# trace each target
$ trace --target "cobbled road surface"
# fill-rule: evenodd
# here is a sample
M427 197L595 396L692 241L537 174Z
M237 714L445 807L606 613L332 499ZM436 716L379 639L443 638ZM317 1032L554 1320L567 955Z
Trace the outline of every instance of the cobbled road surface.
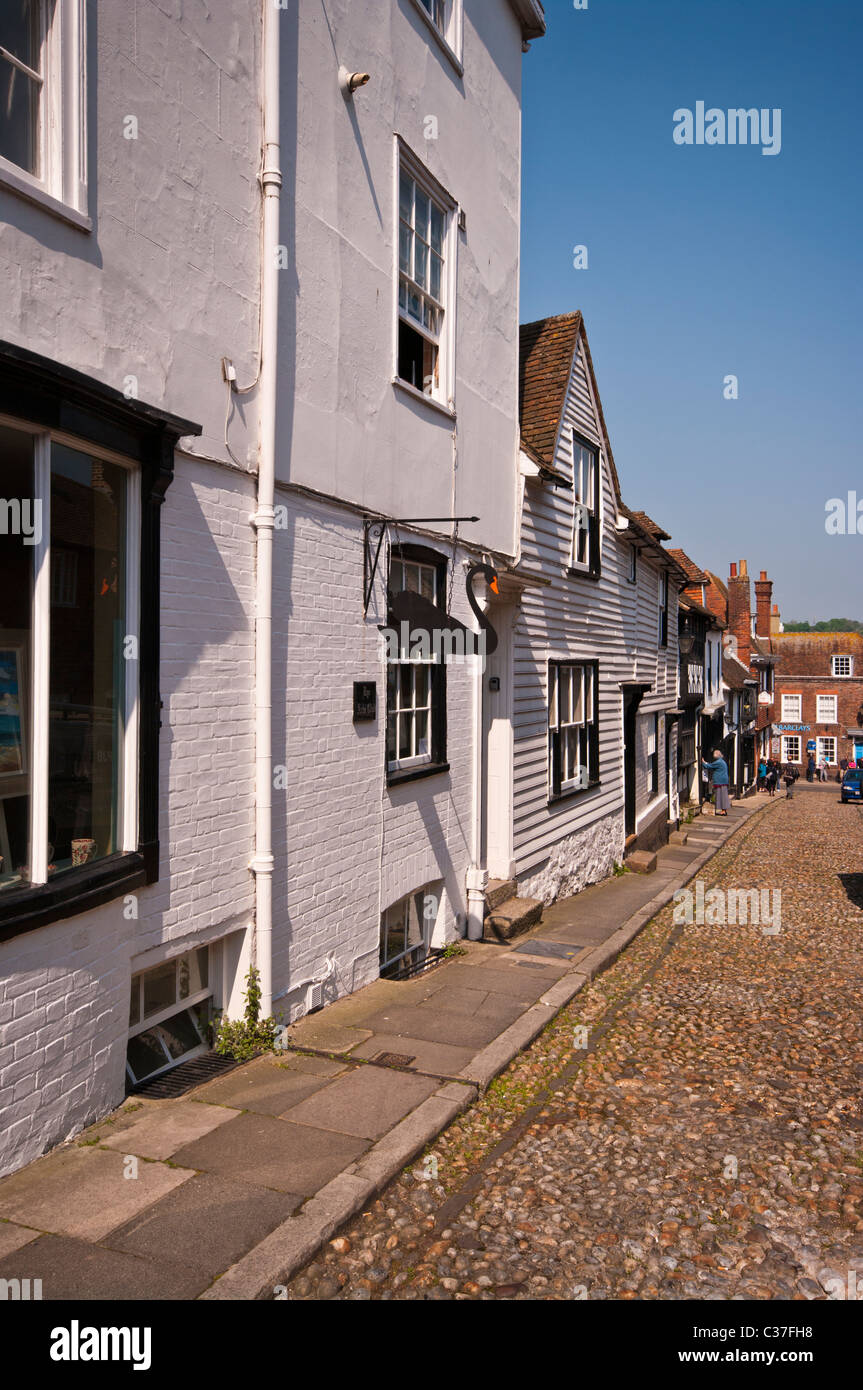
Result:
M836 786L800 790L792 801L777 795L700 873L714 922L674 923L684 907L663 909L606 974L598 977L488 1091L288 1285L288 1299L825 1299L863 1292L863 808L839 804ZM722 924L717 889L780 891L782 924Z

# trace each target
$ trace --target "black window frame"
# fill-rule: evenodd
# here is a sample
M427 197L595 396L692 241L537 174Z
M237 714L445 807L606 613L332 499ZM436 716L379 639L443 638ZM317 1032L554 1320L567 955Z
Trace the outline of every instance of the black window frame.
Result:
M387 731L390 713L388 680L386 686L384 728L384 758L387 786L393 787L449 771L446 753L447 745L447 687L445 662L441 660L430 662L431 721L431 756L429 762L403 769L389 769L387 752ZM406 543L391 546L389 561L397 560L434 566L437 572L436 586L439 595L446 592L448 561L440 552L424 545ZM390 627L396 627L388 610L387 622ZM390 571L387 576L387 592L389 596Z
M669 615L669 590L670 586L668 570L663 568L659 572L659 624L658 645L662 648L667 648L669 637L668 631Z
M549 742L551 775L548 797L549 805L575 797L586 795L600 784L599 726L600 722L599 683L599 661L555 658L548 660L547 669L546 704L548 713L552 686L552 670L558 671L563 667L576 667L592 670L593 720L589 727L588 740L588 788L561 788L561 769L560 726L555 730L548 726L547 737Z
M567 566L567 572L570 577L580 577L592 580L598 580L602 573L600 544L601 540L601 517L602 481L601 477L602 463L602 451L599 445L579 434L575 429L571 429L574 462L576 446L592 453L594 457L593 478L593 504L590 516L588 535L589 561L586 567L572 564L573 543L570 541L570 561ZM576 488L573 462L572 488L573 492L573 509L576 504ZM573 510L573 540L575 519Z
M73 868L45 884L5 890L0 898L0 942L97 907L159 880L159 731L161 726L160 669L160 508L173 477L175 447L180 437L201 434L202 426L136 400L77 371L8 342L0 341L0 414L47 431L61 432L73 437L85 450L88 444L114 451L138 466L141 486L139 663L138 844L136 851L119 851L87 865Z

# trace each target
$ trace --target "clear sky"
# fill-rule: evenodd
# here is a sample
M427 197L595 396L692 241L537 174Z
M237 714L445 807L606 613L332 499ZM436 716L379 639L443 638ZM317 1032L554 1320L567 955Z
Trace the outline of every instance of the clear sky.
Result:
M730 560L748 559L750 575L767 568L783 618L863 618L863 515L860 534L827 535L825 503L854 489L863 503L863 385L861 343L861 268L863 241L863 0L588 0L587 10L575 10L571 0L545 0L548 30L524 59L524 163L521 321L578 309L584 317L625 503L648 512L696 562L727 578ZM773 156L752 145L675 144L673 113L701 101L709 108L781 109L781 150ZM587 246L588 269L573 269L574 246ZM724 378L737 375L739 399L724 399Z

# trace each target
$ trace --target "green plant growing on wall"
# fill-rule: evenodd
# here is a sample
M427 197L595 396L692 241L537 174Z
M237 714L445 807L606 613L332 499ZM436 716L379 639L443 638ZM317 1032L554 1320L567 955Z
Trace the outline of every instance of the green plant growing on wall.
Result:
M278 1051L278 1022L274 1017L260 1018L261 991L259 971L253 965L246 976L245 1006L243 1019L230 1021L221 1011L213 1024L215 1052L239 1061L244 1061L266 1052Z

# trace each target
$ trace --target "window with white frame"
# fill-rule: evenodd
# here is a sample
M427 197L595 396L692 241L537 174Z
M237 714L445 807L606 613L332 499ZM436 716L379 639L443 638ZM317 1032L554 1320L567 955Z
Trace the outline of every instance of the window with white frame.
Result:
M647 762L647 775L649 794L652 799L658 796L659 792L659 715L647 716L647 744L646 748Z
M831 675L835 677L851 677L853 673L853 658L849 655L833 655L831 659Z
M782 735L782 763L799 763L801 760L801 739L799 735Z
M448 254L454 205L402 148L399 172L398 244L399 252L397 374L399 380L439 402L447 403L450 396L447 354L448 315L453 307L448 302Z
M548 671L548 782L550 799L587 789L599 781L599 755L597 699L598 663L577 663L562 661L550 661Z
M832 724L838 722L837 707L837 694L817 694L817 707L816 722L820 724Z
M0 570L0 932L5 940L125 895L159 879L159 722L160 505L173 476L174 447L180 436L200 433L198 425L123 397L120 393L20 347L0 342ZM59 420L75 421L75 436L60 430Z
M819 736L816 741L817 745L817 762L825 761L829 765L836 765L837 759L837 741L835 737L831 736Z
M132 976L131 982L126 1071L129 1085L133 1087L209 1050L209 1027L212 1011L212 991L209 981L209 947L203 947Z
M445 763L445 669L440 652L435 652L431 633L428 647L425 654L420 650L408 660L389 661L387 672L386 750L387 770L390 779ZM445 561L421 558L426 552L418 547L405 546L394 550L390 560L389 579L390 596L400 592L415 593L437 608L443 602L446 567Z
M4 0L0 7L0 183L81 215L76 220L83 221L86 210L85 46L86 0Z
M781 699L781 712L782 722L799 722L802 717L802 693L783 693Z
M137 644L137 584L129 582L130 569L137 566L137 538L129 517L138 515L137 478L131 468L40 433L0 423L0 465L6 490L18 496L22 526L0 535L0 892L17 886L35 885L138 844L134 797L137 729L136 655L128 643ZM63 607L63 617L51 622L51 606Z
M600 470L598 450L572 431L573 504L573 529L570 562L571 568L584 571L592 575L598 575L600 566L599 543Z

